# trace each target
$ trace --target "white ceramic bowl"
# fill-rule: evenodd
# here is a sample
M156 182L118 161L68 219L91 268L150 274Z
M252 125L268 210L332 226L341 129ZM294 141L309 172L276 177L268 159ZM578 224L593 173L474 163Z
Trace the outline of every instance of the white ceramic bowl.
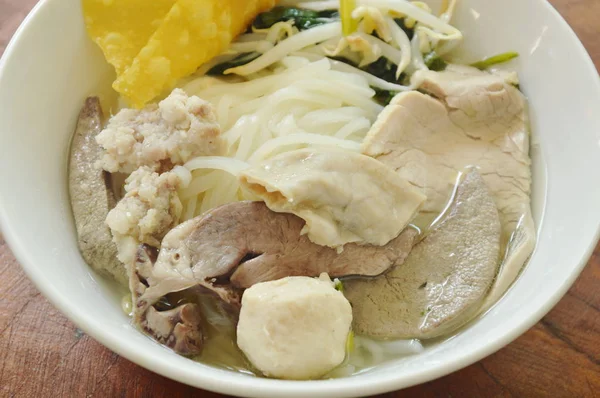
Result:
M79 0L47 0L40 3L22 25L7 50L0 65L0 219L4 235L26 272L45 296L84 331L117 353L142 366L173 379L202 388L235 395L257 397L351 397L386 392L434 379L468 365L498 350L535 324L564 294L583 268L597 241L600 218L600 86L598 74L580 42L554 9L545 0L460 0L456 23L466 35L464 47L473 59L509 50L517 50L522 56L514 65L520 73L524 90L530 99L532 111L534 172L534 212L539 231L539 243L532 259L517 282L503 299L488 313L454 338L417 356L401 359L359 376L336 380L298 382L261 379L212 368L186 359L157 344L134 329L120 308L118 301L84 263L78 252L66 186L67 148L82 100L102 87L112 74L99 51L85 35Z

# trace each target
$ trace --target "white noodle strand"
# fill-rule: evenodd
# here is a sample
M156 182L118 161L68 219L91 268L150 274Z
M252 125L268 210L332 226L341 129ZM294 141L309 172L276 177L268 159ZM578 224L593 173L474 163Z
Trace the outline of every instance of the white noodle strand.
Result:
M199 169L213 169L222 170L232 175L237 176L242 171L250 167L247 163L240 160L225 157L211 156L204 157L197 157L187 162L184 166L191 171Z
M283 147L288 146L307 145L330 146L356 152L360 152L360 144L355 142L340 139L321 135L306 133L301 133L299 134L293 134L276 138L269 141L259 148L250 158L250 163L255 164L268 158L272 154Z

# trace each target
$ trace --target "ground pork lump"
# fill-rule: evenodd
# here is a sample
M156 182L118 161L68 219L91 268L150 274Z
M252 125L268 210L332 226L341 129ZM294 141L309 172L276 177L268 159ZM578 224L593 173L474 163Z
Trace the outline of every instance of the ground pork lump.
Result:
M184 90L176 89L164 100L158 104L152 104L140 110L132 109L124 109L111 118L106 128L97 136L96 141L106 151L99 163L103 169L110 172L130 173L142 166L148 166L155 170L166 171L177 165L181 165L194 157L206 155L219 155L221 147L220 130L214 110L211 104L195 96L188 97Z
M125 189L126 193L124 197L108 215L106 221L111 230L114 240L118 247L120 260L127 264L131 261L137 247L141 243L155 247L159 247L162 240L166 233L180 223L182 211L182 205L177 193L177 190L182 182L180 177L174 172L167 172L160 175L145 165L132 173L126 181Z

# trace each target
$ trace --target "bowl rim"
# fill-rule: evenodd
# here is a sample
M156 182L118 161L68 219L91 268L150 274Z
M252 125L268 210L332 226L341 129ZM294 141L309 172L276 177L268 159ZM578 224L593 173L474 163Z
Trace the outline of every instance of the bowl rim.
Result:
M560 288L553 292L549 299L532 311L532 315L511 324L494 340L489 341L486 345L466 350L450 360L437 365L408 380L392 375L373 376L369 381L361 380L357 382L351 378L343 378L344 385L335 385L326 380L300 381L242 378L227 378L223 372L220 377L214 372L183 372L165 361L154 362L150 354L145 353L97 327L98 322L92 316L81 311L55 288L44 281L42 275L37 272L34 263L29 257L27 247L15 233L4 206L0 206L0 226L4 239L27 276L47 300L70 320L87 334L112 351L146 369L169 378L195 387L217 392L239 396L276 397L283 395L290 397L319 396L354 397L364 393L377 394L406 388L442 377L472 364L494 353L513 341L533 326L553 308L573 284L585 267L595 248L600 237L600 224L596 229L593 239L579 258L574 260L577 264L572 270L569 276L562 281ZM571 45L575 46L587 68L593 73L597 74L597 70L588 52L573 30L552 4L545 0L528 0L539 3L539 7L547 7L566 34ZM25 18L9 42L0 61L0 82L7 63L29 25L38 13L50 4L60 0L40 0ZM596 83L596 90L600 99L600 79ZM496 304L502 303L503 297Z

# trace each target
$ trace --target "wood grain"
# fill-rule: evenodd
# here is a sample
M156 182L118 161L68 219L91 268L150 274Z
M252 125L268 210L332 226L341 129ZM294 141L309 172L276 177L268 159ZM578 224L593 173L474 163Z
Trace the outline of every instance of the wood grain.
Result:
M4 241L0 238L0 397L222 397L224 396L195 389L159 376L133 364L108 350L80 331L46 301L26 278ZM382 395L378 398L425 397L600 397L600 246L598 246L583 274L562 301L538 324L510 345L485 359L456 373L429 383L402 391ZM600 69L600 0L552 0L551 2L573 27L594 59L596 67ZM36 0L0 0L0 55L9 39Z

